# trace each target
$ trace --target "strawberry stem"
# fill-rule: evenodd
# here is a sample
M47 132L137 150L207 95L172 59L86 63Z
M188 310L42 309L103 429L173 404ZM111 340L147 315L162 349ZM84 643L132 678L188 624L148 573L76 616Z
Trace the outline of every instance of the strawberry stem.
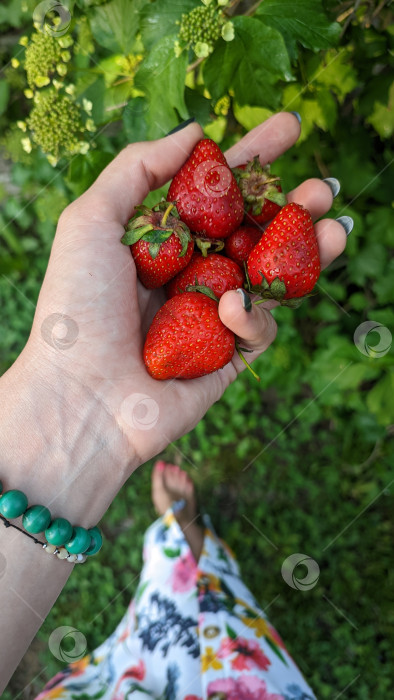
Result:
M165 211L161 222L161 226L164 228L167 222L167 221L172 209L173 209L173 203L171 202L168 206Z
M239 356L242 361L245 365L248 370L249 370L256 380L260 382L260 378L256 372L253 369L244 356L238 343L236 343L236 349Z

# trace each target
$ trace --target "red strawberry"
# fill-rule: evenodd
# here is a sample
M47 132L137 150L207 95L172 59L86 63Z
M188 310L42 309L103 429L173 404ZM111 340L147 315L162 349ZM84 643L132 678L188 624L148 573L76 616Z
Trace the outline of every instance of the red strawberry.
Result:
M240 265L243 265L243 262L246 261L251 251L261 238L262 234L262 230L252 226L241 226L228 237L225 241L225 252L227 256Z
M137 208L137 213L129 222L128 229L122 239L122 243L130 245L139 278L146 288L151 289L161 287L189 263L194 248L194 244L189 230L185 224L179 220L176 208L173 203L162 202L151 210L142 205Z
M168 300L158 311L147 334L143 352L144 361L149 373L153 378L161 380L178 378L189 379L203 376L224 367L232 358L235 347L235 336L219 319L217 301L199 292L193 291L178 295Z
M176 202L180 217L193 232L202 234L211 238L224 238L231 234L241 223L244 215L244 207L241 193L234 177L220 148L211 139L203 139L197 144L189 158L174 178L170 186L167 199Z
M188 285L199 285L209 287L218 299L227 291L238 288L243 286L245 280L244 273L234 261L214 253L205 257L198 252L194 252L189 264L169 282L166 288L168 299L185 291Z
M270 174L270 168L268 164L264 167L260 164L259 157L256 155L254 159L233 169L233 171L241 191L243 197L245 210L245 220L250 223L260 225L272 219L286 203L286 198L282 191L279 181L279 177Z
M296 203L291 203L284 206L266 229L262 237L250 254L247 263L248 276L252 287L251 291L258 293L264 298L273 298L279 301L302 297L311 292L320 274L320 262L317 241L311 216L308 210Z

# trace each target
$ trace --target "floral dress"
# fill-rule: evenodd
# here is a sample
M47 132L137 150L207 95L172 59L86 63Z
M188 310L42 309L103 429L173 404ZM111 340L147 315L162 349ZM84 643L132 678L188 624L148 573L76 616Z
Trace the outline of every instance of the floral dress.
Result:
M147 530L144 543L144 564L136 595L114 633L92 653L71 664L49 681L36 700L62 699L67 700L147 700L151 698L158 700L317 700L287 651L279 635L270 623L241 579L237 562L225 543L216 536L208 517L204 515L205 535L202 553L197 564L171 508Z

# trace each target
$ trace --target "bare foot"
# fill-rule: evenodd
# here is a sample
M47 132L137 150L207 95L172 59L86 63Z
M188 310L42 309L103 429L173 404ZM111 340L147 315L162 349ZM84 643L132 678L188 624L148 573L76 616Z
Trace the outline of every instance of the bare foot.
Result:
M192 551L194 558L198 561L202 549L204 536L202 527L198 523L199 514L197 509L194 485L189 475L178 466L160 460L155 463L152 474L152 501L160 516L176 502L179 508L174 510L174 514Z

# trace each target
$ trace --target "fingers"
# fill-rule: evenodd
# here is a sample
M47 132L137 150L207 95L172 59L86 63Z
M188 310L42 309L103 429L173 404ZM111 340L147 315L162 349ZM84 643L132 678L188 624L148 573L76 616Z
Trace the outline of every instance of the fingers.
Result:
M68 215L75 215L84 221L105 222L116 221L124 226L131 216L135 206L142 203L149 191L160 187L173 177L186 161L195 145L202 137L201 127L195 122L180 131L156 141L138 143L127 146L103 171L91 187L67 209Z
M330 187L322 180L316 178L312 178L305 181L286 195L288 202L295 202L304 206L311 214L313 220L316 220L328 212L332 205L333 197Z
M229 291L222 296L219 303L219 315L222 321L239 339L239 345L253 351L246 354L246 359L250 363L270 346L276 336L277 328L276 323L272 315L266 309L259 305L251 304L251 308L249 312L245 310L243 303L243 294L238 291ZM235 354L233 362L239 372L246 367L239 357Z
M336 257L337 257L342 253L346 246L346 233L342 225L337 221L333 219L323 219L315 224L315 232L317 237L321 267L322 270L331 264Z
M300 132L300 125L296 117L289 112L282 112L271 117L261 124L256 127L247 134L236 144L226 152L226 157L230 166L234 167L251 159L258 154L262 164L271 163L294 144L298 139Z

